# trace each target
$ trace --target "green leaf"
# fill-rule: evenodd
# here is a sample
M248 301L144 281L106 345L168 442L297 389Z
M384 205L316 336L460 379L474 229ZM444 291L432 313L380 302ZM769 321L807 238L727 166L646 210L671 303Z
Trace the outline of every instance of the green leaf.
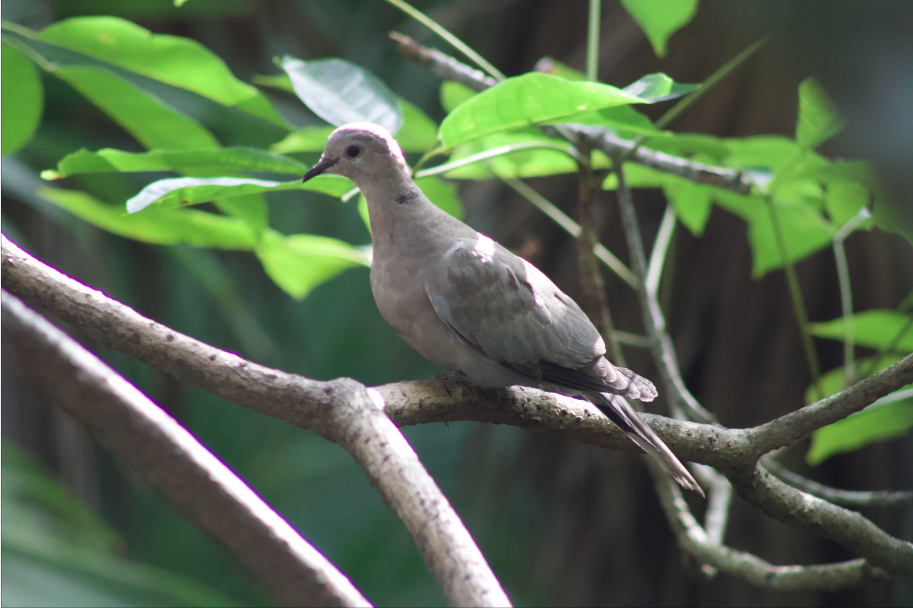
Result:
M808 78L799 85L799 108L796 132L796 142L805 149L813 149L837 134L843 127L843 123L838 113L836 106L815 78Z
M0 133L2 154L12 153L26 145L31 139L38 127L43 111L43 85L32 63L14 47L4 43L2 47L0 76L3 94L0 121L3 127Z
M845 368L841 366L831 370L821 375L819 381L821 392L826 396L834 395L847 387ZM872 373L882 370L896 363L902 358L898 355L882 355L876 360L877 367L872 369ZM818 385L810 384L805 391L805 403L809 404L819 401ZM859 374L861 370L867 370L872 363L872 358L867 357L854 360L854 374Z
M578 80L580 81L587 80L586 74L579 70L572 68L559 60L546 56L539 60L536 64L534 71L548 74L560 77L569 80Z
M459 219L463 219L463 206L458 194L458 188L456 184L443 179L438 176L430 176L416 179L415 183L431 201L431 202L451 215Z
M39 35L42 41L59 45L88 55L168 84L194 92L204 97L260 118L282 128L287 124L258 89L235 78L222 60L204 46L192 39L153 33L133 23L116 17L101 16L67 18L48 27Z
M316 114L334 126L355 122L371 122L384 127L394 135L398 132L403 123L403 113L397 98L384 83L369 72L358 66L342 59L326 59L306 62L290 56L284 56L278 63L289 76L297 96Z
M271 279L291 296L299 300L304 298L316 287L350 268L358 266L370 267L370 257L360 249L342 241L328 237L304 234L285 236L273 230L266 230L255 250L266 272Z
M147 148L182 149L202 149L219 147L219 143L211 133L196 121L150 94L138 90L122 79L102 69L69 67L54 70L53 74L67 82L88 98Z
M84 173L164 171L184 172L189 171L201 171L223 173L248 172L265 172L302 175L307 171L307 167L295 159L267 152L257 148L238 146L225 148L201 150L167 150L157 149L144 153L133 153L112 149L104 149L94 152L83 149L68 155L58 163L57 170L41 172L44 179L56 179Z
M862 312L852 315L852 334L854 342L859 345L879 349L886 349L903 330L903 335L895 347L899 351L904 352L913 351L913 331L911 331L911 316L893 310L881 309L875 309ZM841 317L830 321L810 324L809 331L815 336L842 341L846 334L844 319Z
M124 237L148 243L168 245L182 243L203 247L210 247L235 250L252 250L255 244L255 234L245 221L238 219L195 210L167 210L151 209L140 215L126 215L121 205L108 205L83 192L46 188L40 188L38 194L43 198L63 208L85 221L105 230Z
M627 93L633 95L649 103L653 103L678 98L700 88L699 84L686 84L678 83L664 73L653 73L643 77L621 90Z
M863 185L856 182L835 182L827 186L825 202L827 211L835 226L842 226L848 221L857 215L862 208L867 206L870 199L870 193Z
M452 81L443 81L440 87L440 101L442 106L447 113L450 113L463 103L477 94L477 92L462 84Z
M666 44L669 38L679 29L688 23L693 17L697 9L697 0L622 0L622 4L628 12L644 31L658 57L664 57L666 53Z
M423 111L400 97L399 101L403 110L404 122L396 137L404 152L424 152L437 145L437 126ZM281 153L322 152L330 135L333 131L334 127L304 127L291 133L283 139L270 147L271 151Z
M504 132L472 140L455 148L449 162L458 162L472 155L503 147L514 147L518 149L500 155L453 169L445 174L449 179L466 179L485 180L497 176L503 178L524 178L573 173L578 171L576 162L568 153L552 148L529 148L529 144L539 144L570 148L566 141L555 138L551 138L534 129L520 131ZM606 157L597 151L593 159L599 161L597 168L602 168L608 164Z
M292 132L280 141L270 146L270 150L277 153L291 153L312 152L319 153L323 151L329 137L334 130L334 127L318 127L306 126Z
M664 187L665 196L672 202L678 218L695 236L701 236L712 211L712 190L708 186L681 179L669 179Z
M648 118L629 105L607 108L600 110L578 114L571 117L546 122L543 124L578 124L604 127L617 131L621 137L632 137L636 135L643 135L658 139L662 139L669 136L669 132L660 131L656 129Z
M835 454L855 451L871 443L884 441L903 436L913 427L913 399L908 398L870 407L860 412L855 413L844 419L816 430L813 434L810 448L806 456L807 463L813 466L821 463Z
M173 178L156 181L148 185L139 193L127 201L127 209L129 213L135 213L153 205L158 209L173 209L223 199L270 191L297 190L307 190L321 192L340 197L352 188L352 183L348 179L333 175L319 177L305 182L298 180L283 182L245 178L222 177L216 178Z
M535 123L555 120L605 108L648 101L608 85L589 82L570 81L545 74L529 73L524 75L508 79L470 98L447 116L441 124L440 139L445 147L449 148L474 138Z
M268 207L263 194L251 194L247 195L227 198L213 201L217 208L227 215L242 219L249 225L255 233L259 233L268 228Z
M397 133L396 138L404 152L425 152L438 144L437 136L438 126L425 112L413 104L399 97L399 102L402 108L404 120L403 125Z
M748 222L749 240L752 251L752 277L758 279L771 270L780 268L783 264L767 205L763 197L756 195L744 196L722 189L713 189L713 197L720 206L742 217ZM826 247L832 242L833 229L812 206L777 200L774 204L784 238L789 261L796 262Z

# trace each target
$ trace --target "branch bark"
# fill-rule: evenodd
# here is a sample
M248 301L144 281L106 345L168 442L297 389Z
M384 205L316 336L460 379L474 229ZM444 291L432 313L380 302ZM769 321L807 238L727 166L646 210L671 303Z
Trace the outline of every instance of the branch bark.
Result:
M392 437L383 426L468 420L505 424L557 433L574 440L626 451L640 451L622 432L587 402L526 388L467 391L458 388L449 395L437 381L395 383L368 390L353 380L313 381L256 365L177 333L48 268L3 238L3 287L80 328L109 348L116 349L196 384L238 404L312 430L339 443L351 453L412 530L430 568L444 581L451 581L457 571L471 578L444 585L453 603L492 604L492 595L476 601L456 593L461 581L480 593L496 593L475 581L485 562L474 546L463 554L469 557L448 557L449 551L464 548L458 532L447 547L432 548L434 541L447 535L451 525L439 526L439 505L447 505L444 497L435 498L430 490L420 496L418 505L411 503L410 476L427 475L415 459L415 469L396 451L382 446L380 452L362 453ZM759 429L779 428L771 423L750 429L730 429L643 414L644 419L679 458L711 465L725 474L744 498L775 518L797 528L808 530L843 544L870 565L894 574L913 574L913 544L890 537L864 517L798 491L768 475L757 462L762 454L780 441L793 438L766 430L755 440ZM860 409L870 402L909 383L913 368L913 355L873 376L872 382L855 385L826 401L834 408ZM803 425L803 415L821 421L817 403L789 415L793 424ZM405 503L412 504L418 516L403 514L411 508ZM471 560L465 568L457 570L462 560ZM384 457L396 462L384 467Z
M131 464L151 484L162 491L197 525L226 544L270 590L283 606L365 606L371 605L342 573L310 544L225 465L170 416L117 373L59 329L7 292L3 290L4 331L11 332L17 366L33 383L119 457Z
M392 506L411 533L429 570L436 576L452 605L476 605L507 606L511 604L475 543L402 434L385 414L378 394L349 378L320 382L265 367L200 342L142 316L130 308L46 266L2 236L2 286L32 304L80 328L107 347L129 355L235 403L287 421L310 430L338 444L354 458L387 504Z

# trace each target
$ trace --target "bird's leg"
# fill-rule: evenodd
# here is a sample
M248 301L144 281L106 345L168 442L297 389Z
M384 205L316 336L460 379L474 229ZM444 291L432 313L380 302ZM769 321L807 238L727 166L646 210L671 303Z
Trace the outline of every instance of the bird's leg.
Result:
M452 397L453 389L460 388L468 392L471 396L476 397L478 393L479 388L470 381L468 376L462 371L455 369L451 369L432 377L439 382L450 397Z

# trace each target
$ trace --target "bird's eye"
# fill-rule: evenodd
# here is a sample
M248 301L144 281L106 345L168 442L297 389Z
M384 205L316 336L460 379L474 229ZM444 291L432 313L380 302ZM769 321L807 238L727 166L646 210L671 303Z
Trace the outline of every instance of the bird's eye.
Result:
M357 158L361 154L362 150L360 146L354 145L350 145L345 149L345 153L348 158L353 159Z

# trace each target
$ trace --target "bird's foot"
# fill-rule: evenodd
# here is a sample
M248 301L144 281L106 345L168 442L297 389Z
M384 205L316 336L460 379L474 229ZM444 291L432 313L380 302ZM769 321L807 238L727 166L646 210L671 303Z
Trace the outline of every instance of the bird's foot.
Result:
M453 397L453 389L460 388L468 392L471 396L475 397L478 391L478 387L471 383L468 376L463 371L453 369L443 372L437 375L433 378L440 383L449 396Z

